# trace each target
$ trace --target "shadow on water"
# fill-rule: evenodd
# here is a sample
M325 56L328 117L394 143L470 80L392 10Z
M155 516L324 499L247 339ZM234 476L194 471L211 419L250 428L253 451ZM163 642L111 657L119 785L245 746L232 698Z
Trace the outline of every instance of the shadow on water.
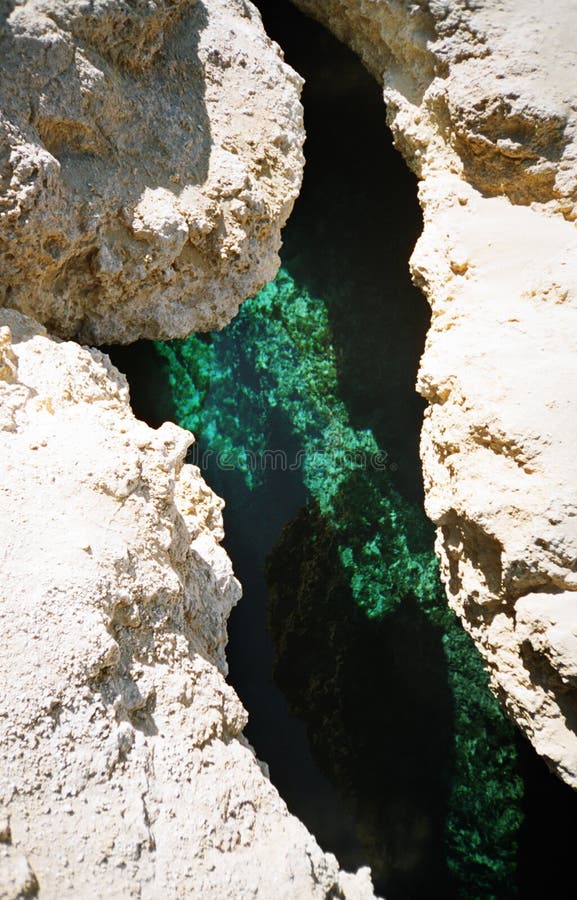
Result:
M268 33L282 45L286 60L305 77L303 96L307 137L305 147L306 165L304 187L283 235L283 262L296 279L327 301L337 359L341 390L354 428L371 428L382 450L389 454L394 480L407 498L421 502L423 495L418 439L425 404L413 388L430 318L429 306L409 278L408 261L423 226L415 179L395 149L386 123L382 92L355 55L333 38L326 30L284 2L261 0L258 4Z
M549 771L543 759L536 754L532 746L522 735L518 733L518 748L521 772L525 783L524 811L525 817L519 836L519 897L523 900L540 900L544 897L559 898L568 896L568 887L574 878L574 855L577 837L577 798L574 791Z
M269 620L276 651L274 676L294 710L306 722L316 759L344 796L353 817L365 860L371 865L374 881L390 897L402 897L449 896L450 888L445 862L444 841L449 775L452 757L452 698L448 688L440 632L430 626L414 598L407 595L396 615L385 621L369 620L355 603L337 552L337 539L313 503L286 526L267 564L267 578L270 594ZM431 730L431 715L435 716L435 729Z
M114 364L126 377L129 385L131 406L136 417L143 420L156 429L166 421L177 422L177 413L171 391L167 362L155 351L153 343L146 341L138 341L130 345L105 345L101 347L102 351L108 354Z
M451 888L443 845L452 760L453 712L440 631L431 626L413 598L407 596L397 614L385 621L369 620L356 605L338 557L335 536L314 505L300 511L285 528L268 560L270 626L274 644L274 676L295 713L305 722L316 761L342 795L354 824L354 841L339 851L319 818L319 807L305 820L324 848L336 851L343 865L371 864L376 888L388 897L450 896ZM287 59L305 78L306 169L302 193L283 235L283 263L292 275L326 301L340 389L352 428L371 429L381 449L388 453L390 474L408 500L422 501L422 480L417 446L424 405L413 389L429 317L428 306L408 277L408 259L422 225L415 180L392 145L379 89L354 56L321 28L285 4L259 3L268 32L281 43ZM302 815L290 801L291 785L283 791L290 808ZM436 718L434 735L430 730L431 714Z

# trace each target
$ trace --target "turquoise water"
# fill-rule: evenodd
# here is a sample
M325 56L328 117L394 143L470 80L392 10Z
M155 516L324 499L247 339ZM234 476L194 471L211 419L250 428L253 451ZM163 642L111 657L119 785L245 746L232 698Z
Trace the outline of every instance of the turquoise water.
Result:
M197 458L249 533L272 530L265 507L288 505L291 524L263 548L267 556L267 612L274 645L273 670L294 712L308 725L313 758L341 794L357 847L357 864L369 861L386 896L414 894L410 883L465 897L497 895L514 883L522 785L517 773L513 731L490 692L479 656L445 603L432 546L433 534L421 508L419 464L404 451L403 441L417 444L417 430L402 435L412 382L398 383L399 352L418 346L405 317L420 303L401 281L403 222L390 176L385 173L379 190L386 205L379 216L397 219L398 234L389 235L390 247L369 258L366 197L347 197L343 183L331 189L317 175L314 192L323 215L294 217L285 238L284 264L274 282L243 306L237 319L221 333L156 345L167 362L177 421L198 436ZM391 659L374 661L363 680L372 700L368 728L349 724L342 708L350 688L335 672L334 660L344 654L358 666L375 634ZM364 743L375 740L391 776L365 785L355 775L363 766L362 754L347 746L362 730ZM342 110L337 127L347 163L361 176L364 147L343 137ZM328 720L318 719L319 685L333 684L324 704ZM360 75L354 75L341 102L354 102ZM305 590L312 569L318 569L315 592ZM306 149L311 174L314 136L310 132ZM312 644L303 668L303 631ZM388 394L388 421L380 411L380 398ZM366 682L377 678L380 687L377 698ZM343 358L348 342L355 348L356 358ZM339 597L329 601L323 582ZM399 722L403 722L404 738L394 736ZM290 498L299 497L295 514L290 508ZM412 417L417 428L420 418L416 406ZM331 631L342 632L338 647ZM344 223L344 237L334 233ZM415 350L409 355L414 374Z
M178 421L197 435L206 466L233 476L239 500L248 492L275 500L268 484L271 473L300 479L304 488L306 537L294 546L295 528L285 530L269 560L269 580L273 600L273 634L278 645L286 638L286 626L278 614L278 605L288 606L293 636L295 617L311 618L311 602L323 609L325 628L333 626L333 614L350 619L350 628L363 633L362 623L351 617L354 606L385 639L388 619L394 631L410 609L420 618L420 632L430 628L443 652L435 663L444 670L452 716L441 715L444 731L449 726L453 734L430 791L438 805L438 783L445 787L444 849L448 871L444 877L460 896L491 896L514 882L522 784L515 772L514 733L490 692L478 653L447 607L438 577L430 527L419 505L405 500L388 474L388 453L380 448L371 429L354 428L341 393L327 301L315 296L283 267L274 282L245 304L236 320L222 333L156 345L166 359ZM428 786L421 783L419 807L412 810L413 820L394 839L406 855L409 845L422 868L427 869L434 818L423 801ZM328 579L337 580L342 597L332 610L321 590L296 610L288 601L286 579L291 578L293 600L313 566L319 566ZM302 690L285 678L285 690L303 718ZM313 650L310 679L326 679L326 666L320 668ZM387 885L387 866L371 858L371 862ZM364 647L350 648L350 637L340 649L358 656ZM318 553L317 545L328 540L332 553ZM415 768L428 749L422 746L414 756ZM243 521L249 531L259 527L250 516ZM278 666L286 665L286 652L279 652ZM430 708L431 727L440 710ZM237 502L229 490L224 494L229 504ZM337 763L328 753L329 770ZM384 840L387 858L394 853ZM369 859L371 841L364 841ZM294 585L295 571L304 570ZM323 640L316 640L322 656ZM416 770L412 778L423 780Z
M428 322L427 306L408 280L407 261L421 226L414 181L391 146L378 90L350 53L284 3L261 4L293 64L306 76L307 168L302 194L284 235L283 264L276 280L244 305L237 319L221 333L115 352L121 369L132 368L131 388L136 411L154 424L170 416L198 436L191 456L225 500L226 545L245 593L230 619L230 677L251 715L247 734L290 807L347 868L370 864L378 891L388 898L533 896L552 889L552 874L564 865L562 831L575 808L514 733L488 689L479 655L446 605L433 554L433 529L424 516L418 444L423 405L412 388Z

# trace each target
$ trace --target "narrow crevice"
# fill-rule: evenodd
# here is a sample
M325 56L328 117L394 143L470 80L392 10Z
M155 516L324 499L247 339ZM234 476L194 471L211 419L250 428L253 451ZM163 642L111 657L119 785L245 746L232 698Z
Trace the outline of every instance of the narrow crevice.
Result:
M432 897L525 897L539 856L526 857L547 825L539 821L540 789L533 791L534 761L522 750L526 822L518 833L520 793L514 733L490 693L478 653L446 605L433 562L433 529L422 512L423 492L418 443L424 404L413 388L429 321L428 305L408 277L408 259L422 226L414 179L391 144L380 89L351 52L283 0L259 0L266 29L283 47L288 62L305 76L306 171L303 191L284 233L283 270L272 287L244 305L237 320L220 334L199 336L157 348L144 343L113 351L113 358L129 376L135 413L155 425L171 417L198 434L190 459L202 465L210 485L225 498L225 544L245 593L229 620L230 680L251 715L246 732L287 804L346 869L371 864L376 890L390 900ZM281 462L301 459L322 441L303 427L325 417L328 434L338 411L345 421L339 436L371 435L382 469L356 472L336 484L331 475ZM325 385L326 367L311 364L308 374L303 354L312 338L326 342L328 368L334 365L336 387ZM501 575L499 547L490 547L478 561L497 590ZM257 461L281 451L280 464L261 470L246 465L248 450ZM296 326L299 307L307 313L292 346L284 339ZM237 451L236 465L218 465L215 453ZM292 371L283 371L278 356L290 350ZM169 399L176 378L181 386L179 398ZM190 384L190 402L182 402L184 383Z

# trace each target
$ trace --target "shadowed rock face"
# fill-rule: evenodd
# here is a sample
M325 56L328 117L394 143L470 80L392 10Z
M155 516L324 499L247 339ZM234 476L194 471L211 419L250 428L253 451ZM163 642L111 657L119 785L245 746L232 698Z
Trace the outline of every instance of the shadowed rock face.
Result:
M572 39L575 5L569 1L547 6L534 0L515 5L480 1L473 9L436 0L410 5L392 0L294 0L299 7L318 18L355 49L383 85L388 118L398 146L419 176L425 227L411 261L414 280L424 290L432 308L432 321L417 387L429 403L421 441L427 512L437 526L437 549L449 600L484 655L496 694L552 768L573 787L577 786L577 697L574 672L577 623L574 599L577 588L577 492L574 475L574 449L577 436L577 373L574 336L577 331L577 239L575 230L577 170L576 57Z
M175 336L222 327L236 313L239 303L256 291L277 272L280 233L301 183L303 133L299 77L283 62L277 47L265 35L257 11L244 1L162 0L155 3L100 0L89 7L79 0L31 0L0 6L0 302L33 316L58 335L95 343Z

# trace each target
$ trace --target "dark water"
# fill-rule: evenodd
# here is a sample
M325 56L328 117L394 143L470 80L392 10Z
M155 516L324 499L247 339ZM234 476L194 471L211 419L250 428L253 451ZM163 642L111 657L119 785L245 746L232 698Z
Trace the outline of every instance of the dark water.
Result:
M338 527L326 517L298 469L269 471L259 484L248 486L245 472L225 471L212 460L206 464L207 479L226 500L226 544L245 594L230 618L229 677L251 715L247 734L290 808L349 870L370 863L377 890L389 898L563 896L576 830L574 793L554 779L522 738L516 738L518 757L515 767L524 783L524 820L515 840L506 832L512 855L499 856L500 825L495 814L494 846L491 841L487 775L481 747L460 820L454 808L456 702L449 678L442 628L432 623L408 591L393 616L371 619L355 601L341 560ZM259 3L268 32L283 46L288 61L305 76L306 174L303 191L284 235L283 262L291 277L325 300L338 384L351 428L370 431L387 460L386 476L402 498L418 508L423 499L417 440L424 406L412 389L428 323L428 308L409 280L407 262L421 226L415 182L392 146L379 89L348 50L282 0ZM167 417L183 422L181 397L174 400L174 372L151 344L113 349L113 360L129 377L135 413L156 426ZM239 336L270 340L270 332L238 322L226 336L196 346L218 348L223 372L228 365L253 394L259 391L254 366L238 352ZM266 419L267 446L297 454L303 442L288 416L290 389ZM241 397L234 397L232 415L218 422L253 438L265 425ZM194 430L200 432L225 407L226 395L214 393L203 400ZM495 860L494 870L472 848L477 823ZM448 851L447 821L458 822L459 830ZM480 822L475 823L471 789L477 790ZM207 435L199 441L201 451L214 444Z

